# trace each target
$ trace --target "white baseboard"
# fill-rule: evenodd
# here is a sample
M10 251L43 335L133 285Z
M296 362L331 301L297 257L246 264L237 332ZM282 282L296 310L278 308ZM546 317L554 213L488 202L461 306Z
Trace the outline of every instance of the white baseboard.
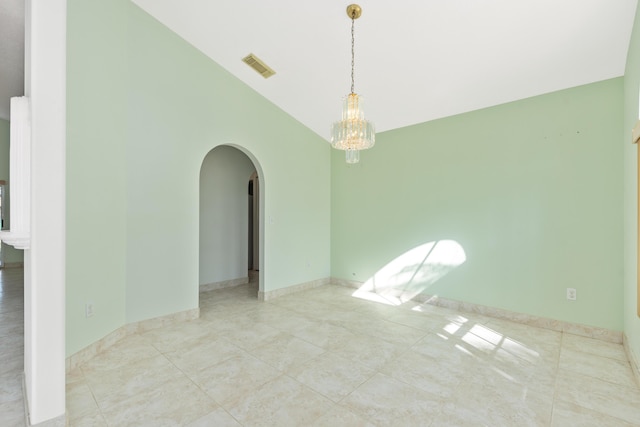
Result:
M623 334L623 343L627 357L630 363L637 384L640 388L640 360L629 345L627 334Z
M24 420L25 426L50 427L63 427L68 426L68 421L66 413L54 418L45 421L40 423L34 424L30 424L30 415L29 404L26 392L26 379L24 371L22 374L22 389L24 409L25 418Z
M29 411L28 400L26 390L26 376L24 370L22 373L22 393L24 409L25 420L25 425L28 426L30 425L29 418Z
M258 293L258 299L261 301L266 301L271 300L278 297L311 289L332 283L330 278L324 278L316 280L302 283L275 290L265 292L261 290Z
M532 315L515 312L503 309L486 306L453 300L425 294L418 294L412 300L419 302L451 309L462 312L472 313L500 319L507 320L527 325L596 339L619 344L623 342L622 332L592 326L546 318ZM332 278L330 283L358 289L363 286L363 282L341 279Z
M24 263L22 262L5 262L4 264L3 262L2 268L7 269L18 268L22 268L24 267Z
M124 325L102 338L70 356L66 358L66 371L68 372L85 363L112 346L122 339L129 335L140 333L177 323L197 319L200 314L200 309L197 308L188 310Z
M216 282L205 284L201 284L199 287L199 292L205 292L237 286L243 285L249 283L249 276L243 277L229 280Z
M32 427L63 427L68 426L68 424L66 414L63 414L63 415L56 417L40 423L34 424L26 424Z

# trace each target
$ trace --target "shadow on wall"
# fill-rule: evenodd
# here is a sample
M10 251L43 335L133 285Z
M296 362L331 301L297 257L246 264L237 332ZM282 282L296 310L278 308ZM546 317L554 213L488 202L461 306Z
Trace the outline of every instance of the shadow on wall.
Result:
M377 272L360 287L352 296L360 298L396 306L411 300L454 269L466 261L466 255L461 245L454 240L440 240L423 244L404 253L390 262Z

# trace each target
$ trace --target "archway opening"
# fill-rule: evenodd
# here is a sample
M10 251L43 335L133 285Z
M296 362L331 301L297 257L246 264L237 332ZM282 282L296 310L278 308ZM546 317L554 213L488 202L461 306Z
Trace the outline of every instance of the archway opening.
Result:
M222 145L214 148L206 155L202 163L200 172L199 243L199 287L201 292L246 284L250 281L260 284L256 289L256 297L263 284L259 279L261 272L263 240L262 235L262 208L263 202L260 167L252 156L241 148L228 145Z

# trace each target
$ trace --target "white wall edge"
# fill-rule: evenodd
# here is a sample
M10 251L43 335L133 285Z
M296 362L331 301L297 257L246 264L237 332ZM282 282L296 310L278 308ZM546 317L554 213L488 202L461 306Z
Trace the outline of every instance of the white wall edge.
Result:
M30 239L30 249L24 251L25 277L24 372L30 422L35 425L56 425L66 414L65 373L65 322L66 186L66 58L67 0L25 0L25 94L31 101Z

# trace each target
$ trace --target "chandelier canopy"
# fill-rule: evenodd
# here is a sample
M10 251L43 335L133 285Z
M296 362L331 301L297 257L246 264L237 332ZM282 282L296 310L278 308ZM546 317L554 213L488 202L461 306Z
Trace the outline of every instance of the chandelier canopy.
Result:
M375 143L375 130L373 124L364 118L364 112L362 106L362 98L355 93L354 75L355 61L355 39L354 32L355 20L361 16L362 10L360 6L356 4L352 4L347 7L347 14L352 21L351 28L351 93L346 96L343 101L342 116L341 120L333 123L331 131L331 142L332 148L346 151L346 162L350 164L359 163L359 151L373 147Z

